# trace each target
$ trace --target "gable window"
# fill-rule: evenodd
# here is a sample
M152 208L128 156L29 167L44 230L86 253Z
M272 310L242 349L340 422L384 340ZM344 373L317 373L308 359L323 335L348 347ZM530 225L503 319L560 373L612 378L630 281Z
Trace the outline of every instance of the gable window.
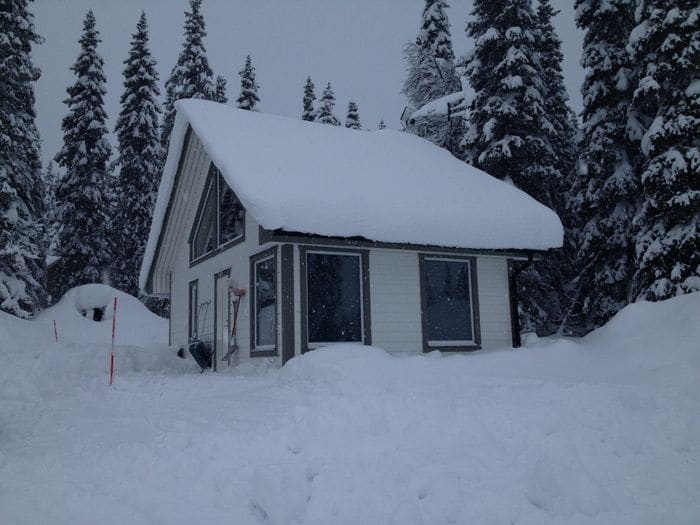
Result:
M190 239L190 262L196 261L243 240L244 236L244 224L245 210L233 191L228 185L217 168L212 163Z
M363 251L331 251L302 249L302 278L305 319L302 320L305 350L311 348L337 342L356 342L369 344L369 299L367 267L368 255Z
M198 308L199 308L198 295L198 281L194 280L189 283L188 306L188 336L190 340L197 338Z
M475 268L473 259L420 255L423 342L425 351L436 350L471 350L480 348L480 336L478 322L478 307L476 303L475 282Z
M251 257L250 275L252 292L251 301L251 356L272 355L277 355L277 338L278 324L277 320L278 300L277 275L277 248L275 247Z

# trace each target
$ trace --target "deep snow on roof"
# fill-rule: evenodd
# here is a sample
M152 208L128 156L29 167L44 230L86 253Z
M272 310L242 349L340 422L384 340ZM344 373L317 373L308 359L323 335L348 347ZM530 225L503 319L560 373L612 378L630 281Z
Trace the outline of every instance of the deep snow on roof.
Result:
M177 115L142 269L141 283L143 287L154 256L188 123L212 160L241 200L248 213L264 228L342 237L358 236L375 241L482 249L546 249L562 246L563 227L556 214L521 191L461 161L427 141L410 134L391 130L359 131L237 109L212 102L190 99L176 102Z

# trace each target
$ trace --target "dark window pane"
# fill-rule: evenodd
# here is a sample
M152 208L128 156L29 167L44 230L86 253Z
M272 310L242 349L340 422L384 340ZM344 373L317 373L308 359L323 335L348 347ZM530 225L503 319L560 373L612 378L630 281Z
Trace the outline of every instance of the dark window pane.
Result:
M216 249L216 196L215 179L212 179L207 189L207 196L203 207L200 212L200 216L198 226L193 240L192 253L193 260Z
M193 338L197 336L198 310L198 282L191 282L189 286L189 338Z
M362 317L360 275L360 257L334 254L307 253L308 343L335 342L362 342Z
M429 342L454 341L472 341L472 314L470 300L470 278L469 263L465 261L457 261L425 259L423 263L424 280L426 300L427 336Z
M219 176L219 226L220 230L219 235L219 244L223 244L236 238L243 234L243 226L244 210L242 205L220 174Z
M272 257L259 262L255 266L255 284L256 288L255 293L255 322L256 334L255 343L256 347L265 346L274 346L276 343L276 322L277 308L276 304L277 300L276 279L276 258Z

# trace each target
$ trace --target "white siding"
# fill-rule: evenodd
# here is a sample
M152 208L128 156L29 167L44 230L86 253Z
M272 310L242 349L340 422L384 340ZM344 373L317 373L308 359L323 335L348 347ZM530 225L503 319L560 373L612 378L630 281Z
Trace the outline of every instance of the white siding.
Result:
M418 256L416 252L383 250L371 250L369 260L370 278L371 314L372 344L393 352L422 352L421 304L420 300Z
M372 334L373 344L393 352L422 352L422 326L418 251L370 250L370 279ZM512 346L507 272L507 259L499 257L477 257L477 280L482 348L487 349Z

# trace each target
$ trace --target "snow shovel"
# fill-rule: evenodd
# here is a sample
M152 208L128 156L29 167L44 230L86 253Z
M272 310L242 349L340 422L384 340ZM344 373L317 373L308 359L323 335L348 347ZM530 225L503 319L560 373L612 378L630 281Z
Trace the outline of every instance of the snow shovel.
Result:
M239 348L237 341L237 322L240 305L242 299L246 293L245 289L236 289L234 292L234 312L231 333L229 340L228 350L221 360L226 361L230 367L231 362L231 358L233 355L237 355Z
M188 350L201 369L202 374L206 368L210 368L212 365L212 351L205 343L198 338L198 334L195 334L195 337L189 342ZM200 305L200 313L203 308L204 312L202 326L202 332L206 322L206 318L208 311L209 302L205 302Z

